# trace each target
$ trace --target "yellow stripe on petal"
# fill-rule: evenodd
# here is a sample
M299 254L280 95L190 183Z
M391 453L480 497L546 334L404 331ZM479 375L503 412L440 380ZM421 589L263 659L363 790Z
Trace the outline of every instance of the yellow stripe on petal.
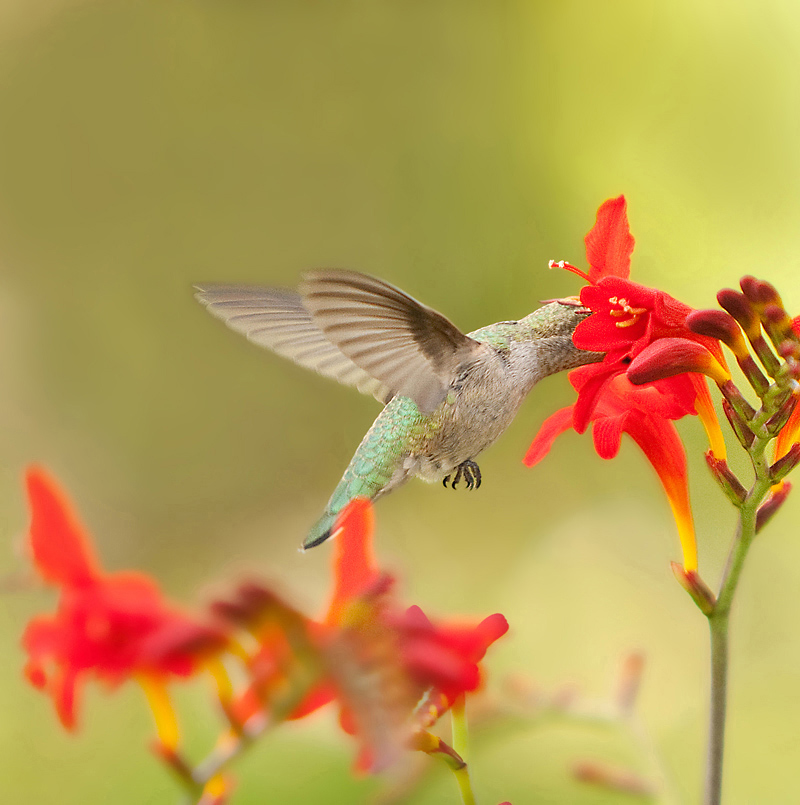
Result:
M672 512L675 519L682 551L684 569L688 572L698 571L698 561L697 546L691 509L689 504L688 497L680 495L676 496L670 493L670 490L665 487Z
M179 729L174 709L165 683L159 678L149 675L138 675L137 680L144 692L153 715L159 740L165 747L173 751L177 749L180 739Z
M697 391L695 402L695 410L706 432L711 451L716 458L722 460L726 460L726 445L705 379L699 375L692 375L692 381Z
M774 460L777 460L785 455L794 443L798 441L798 437L800 434L800 403L798 403L784 426L778 434L775 443Z

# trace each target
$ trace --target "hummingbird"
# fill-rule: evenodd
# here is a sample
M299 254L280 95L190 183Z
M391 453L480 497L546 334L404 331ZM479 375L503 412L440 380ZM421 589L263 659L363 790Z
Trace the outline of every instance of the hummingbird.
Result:
M322 514L302 544L302 549L313 548L335 534L338 515L353 498L364 497L373 501L401 486L413 476L456 489L462 479L468 489L478 489L482 479L475 457L496 441L512 422L524 399L538 381L551 374L601 360L604 355L577 349L571 339L577 324L590 313L576 298L551 301L518 321L500 321L464 335L449 319L385 281L356 271L327 269L305 272L297 291L263 286L215 284L196 285L196 298L214 315L252 342L319 373L373 396L385 406L362 440Z

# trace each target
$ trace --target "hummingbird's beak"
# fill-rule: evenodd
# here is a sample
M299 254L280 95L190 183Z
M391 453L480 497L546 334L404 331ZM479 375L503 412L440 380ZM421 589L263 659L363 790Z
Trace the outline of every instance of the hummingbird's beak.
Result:
M584 307L581 302L579 296L568 296L568 297L539 300L541 304L559 303L566 306L577 307ZM589 312L588 308L584 309Z

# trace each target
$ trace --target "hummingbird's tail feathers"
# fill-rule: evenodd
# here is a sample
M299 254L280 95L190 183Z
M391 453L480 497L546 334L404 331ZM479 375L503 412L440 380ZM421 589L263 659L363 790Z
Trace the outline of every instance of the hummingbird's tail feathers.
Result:
M372 395L385 404L392 395L386 385L358 366L333 343L328 338L305 307L299 294L289 290L259 286L210 284L196 286L196 297L213 315L257 345L267 348L297 364L344 384L354 386L363 393Z
M366 433L344 473L326 505L324 513L313 527L303 543L303 548L313 547L336 535L336 519L354 498L365 498L372 501L405 482L410 475L403 465L408 455L410 439L415 427L425 421L414 402L404 397L396 397L389 402Z
M332 536L336 520L338 514L333 514L326 512L313 527L302 543L302 549L306 550L320 545Z

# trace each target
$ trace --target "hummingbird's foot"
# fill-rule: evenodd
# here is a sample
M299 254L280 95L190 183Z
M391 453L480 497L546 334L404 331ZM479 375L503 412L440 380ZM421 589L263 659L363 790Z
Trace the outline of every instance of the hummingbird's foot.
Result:
M455 475L451 478L450 474L443 479L443 485L446 489L450 480L451 482L451 488L456 490L458 482L463 478L469 490L480 488L482 477L479 467L475 461L467 460L458 465Z

